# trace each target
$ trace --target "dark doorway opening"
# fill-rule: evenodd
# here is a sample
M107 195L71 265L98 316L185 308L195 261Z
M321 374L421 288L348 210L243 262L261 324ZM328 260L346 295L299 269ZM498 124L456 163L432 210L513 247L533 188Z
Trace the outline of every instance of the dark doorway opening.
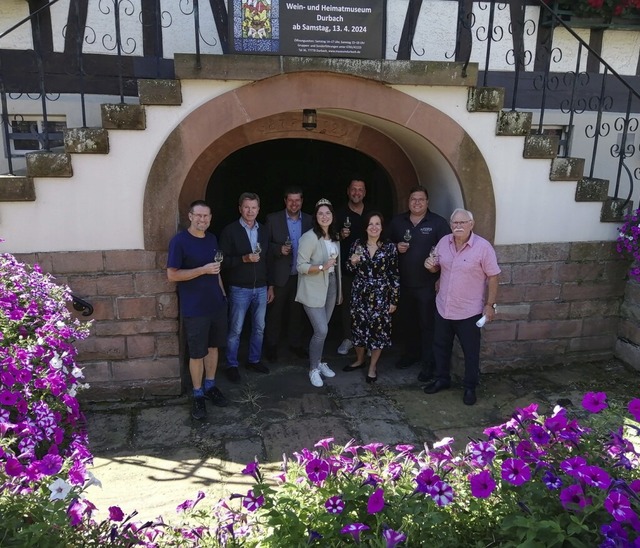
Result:
M206 201L212 206L213 218L211 229L218 236L225 225L239 218L237 200L242 192L248 191L257 193L262 201L259 221L263 221L268 213L283 209L283 192L288 185L299 185L304 191L304 211L312 214L314 205L319 198L324 197L330 200L336 209L347 203L346 188L350 180L356 175L367 183L366 203L379 209L388 220L393 213L395 201L393 186L388 174L375 160L359 151L342 145L310 139L279 139L254 144L243 148L228 156L214 171L207 186Z

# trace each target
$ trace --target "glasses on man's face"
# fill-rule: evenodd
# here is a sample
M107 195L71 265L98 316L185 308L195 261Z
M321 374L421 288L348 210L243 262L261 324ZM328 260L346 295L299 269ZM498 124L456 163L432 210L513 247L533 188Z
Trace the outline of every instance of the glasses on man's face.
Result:
M466 220L464 221L453 221L450 223L454 226L461 226L471 222L470 220Z
M410 201L411 202L419 203L426 202L426 199L424 198L411 198Z

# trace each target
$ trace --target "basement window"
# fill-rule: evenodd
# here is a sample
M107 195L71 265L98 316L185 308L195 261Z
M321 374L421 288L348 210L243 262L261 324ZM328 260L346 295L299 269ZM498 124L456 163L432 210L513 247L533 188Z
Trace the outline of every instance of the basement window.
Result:
M543 125L541 135L558 136L558 156L561 157L565 156L567 152L568 142L568 138L569 138L566 126L558 125ZM530 135L540 134L536 125L535 129L532 128Z
M11 151L12 157L18 156L22 156L28 152L46 150L45 127L48 132L49 145L48 150L64 146L63 135L63 131L67 126L65 116L49 116L46 123L41 117L15 115L9 120L10 130L9 138L11 143Z

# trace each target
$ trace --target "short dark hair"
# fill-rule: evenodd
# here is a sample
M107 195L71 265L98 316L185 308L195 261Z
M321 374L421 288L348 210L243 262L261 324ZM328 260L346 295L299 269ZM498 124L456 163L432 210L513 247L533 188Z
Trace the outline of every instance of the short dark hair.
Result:
M292 185L285 188L283 196L286 199L289 195L294 194L299 194L303 199L303 192L301 187Z
M359 174L355 174L350 177L348 182L347 189L350 188L351 184L356 181L361 182L365 185L365 189L366 187L366 182L365 182L363 177Z
M244 201L247 200L255 200L259 203L257 204L260 205L260 199L258 195L258 194L251 192L244 192L240 195L239 199L238 204L240 207Z
M202 200L195 200L190 204L189 209L189 213L192 213L195 207L199 206L203 206L208 208L211 212L211 207L208 205L206 201Z
M424 193L426 198L429 199L429 195L427 189L422 185L418 184L410 188L409 192L409 196L410 195L416 192L422 192Z

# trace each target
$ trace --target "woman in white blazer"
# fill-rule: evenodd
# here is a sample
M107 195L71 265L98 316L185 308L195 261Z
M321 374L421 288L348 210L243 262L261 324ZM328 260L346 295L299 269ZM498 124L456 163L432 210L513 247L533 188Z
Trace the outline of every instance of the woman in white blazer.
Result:
M340 248L337 231L334 222L334 214L332 204L324 198L316 203L313 218L313 228L302 235L299 241L297 258L298 284L296 300L302 304L313 328L313 334L309 346L310 371L309 375L312 385L318 387L323 386L322 376L331 377L336 375L322 359L323 348L328 331L328 324L336 304L340 304L342 300L340 278Z

